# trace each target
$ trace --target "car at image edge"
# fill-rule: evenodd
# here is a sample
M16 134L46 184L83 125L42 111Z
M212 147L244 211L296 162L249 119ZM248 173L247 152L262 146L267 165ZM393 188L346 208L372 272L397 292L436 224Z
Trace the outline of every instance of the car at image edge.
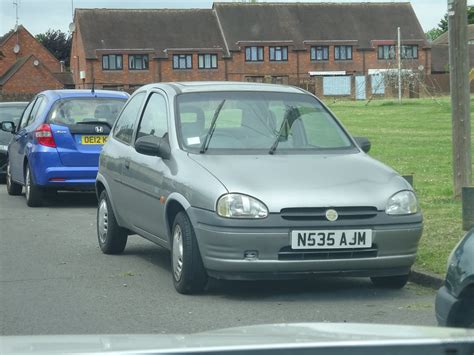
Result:
M314 96L299 88L275 85L224 82L154 83L140 88L131 96L121 113L101 154L96 187L98 197L97 228L99 245L104 253L117 254L124 250L129 234L138 234L171 251L172 274L176 290L182 294L202 291L209 277L221 279L267 279L329 275L370 277L377 286L400 288L406 284L422 232L422 215L411 185L392 169L368 156L361 148L369 149L368 139L353 139L328 109Z
M436 298L436 317L440 325L470 328L474 328L474 229L471 229L459 242L452 251L448 259L448 263L447 272L444 284L438 292Z
M28 102L0 102L0 121L13 121L17 125ZM11 139L11 134L0 130L0 181L4 182L6 178L7 156L8 145Z

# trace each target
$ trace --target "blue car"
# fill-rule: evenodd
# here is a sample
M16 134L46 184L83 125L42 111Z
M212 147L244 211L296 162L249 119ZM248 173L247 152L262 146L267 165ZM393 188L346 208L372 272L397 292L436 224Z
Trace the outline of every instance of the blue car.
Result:
M33 207L40 206L46 194L62 190L93 190L98 169L99 155L115 120L129 96L123 92L94 90L52 90L39 93L28 105L23 113L18 126L12 121L1 121L1 130L13 133L8 149L8 157L6 182L9 195L20 195L24 185L27 205Z

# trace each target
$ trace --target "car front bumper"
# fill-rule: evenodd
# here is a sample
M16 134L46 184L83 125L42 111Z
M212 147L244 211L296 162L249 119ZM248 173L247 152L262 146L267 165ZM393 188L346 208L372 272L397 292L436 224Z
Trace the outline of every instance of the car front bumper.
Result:
M187 211L193 224L204 265L210 276L225 279L273 279L317 275L372 276L387 276L408 274L415 260L418 243L422 233L421 215L416 218L409 219L410 223L375 225L351 221L328 227L328 223L305 221L284 221L278 213L264 220L245 221L227 220L219 217L213 212L190 207ZM331 253L323 252L315 258L306 259L306 255L300 257L299 252L291 250L290 231L299 228L316 229L334 229L369 228L373 230L373 248L364 255L364 250L355 250L342 257L338 251ZM282 258L285 252L296 259L290 260ZM248 259L249 253L257 256Z
M452 294L446 286L442 286L438 291L436 297L435 306L436 318L440 326L452 326L452 318L456 308L459 303L458 299L454 296Z

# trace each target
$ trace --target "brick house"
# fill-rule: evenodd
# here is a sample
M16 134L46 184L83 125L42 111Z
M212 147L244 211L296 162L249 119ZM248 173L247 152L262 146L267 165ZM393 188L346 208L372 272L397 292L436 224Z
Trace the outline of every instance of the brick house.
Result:
M432 49L432 73L436 74L449 73L449 36L448 32L445 32L431 43ZM473 68L474 66L474 24L470 24L472 25L468 25L468 32L467 32L469 51L470 67Z
M30 32L25 27L20 25L16 30L13 30L0 38L0 91L3 101L9 97L25 99L35 94L40 91L48 89L56 89L73 86L72 79L68 73L63 72L61 64L44 46L40 44Z
M354 89L356 75L361 77L393 68L396 61L395 51L397 27L401 27L403 65L405 69L429 73L431 69L431 49L411 5L406 3L215 3L211 9L167 10L138 10L76 9L74 22L76 30L73 36L71 67L76 87L89 87L93 81L100 87L113 87L133 90L136 86L159 81L204 80L263 81L268 82L298 84L312 77L343 77L326 81L328 85L338 82L344 82Z

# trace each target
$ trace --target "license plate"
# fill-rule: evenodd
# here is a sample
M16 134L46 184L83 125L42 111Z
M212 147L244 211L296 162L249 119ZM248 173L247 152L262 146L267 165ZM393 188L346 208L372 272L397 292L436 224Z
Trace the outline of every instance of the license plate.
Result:
M372 230L368 229L362 230L295 230L291 232L291 245L292 249L339 249L362 248L367 248L372 246Z
M106 143L107 137L108 136L82 136L81 139L81 143L84 144L89 144L102 145Z

